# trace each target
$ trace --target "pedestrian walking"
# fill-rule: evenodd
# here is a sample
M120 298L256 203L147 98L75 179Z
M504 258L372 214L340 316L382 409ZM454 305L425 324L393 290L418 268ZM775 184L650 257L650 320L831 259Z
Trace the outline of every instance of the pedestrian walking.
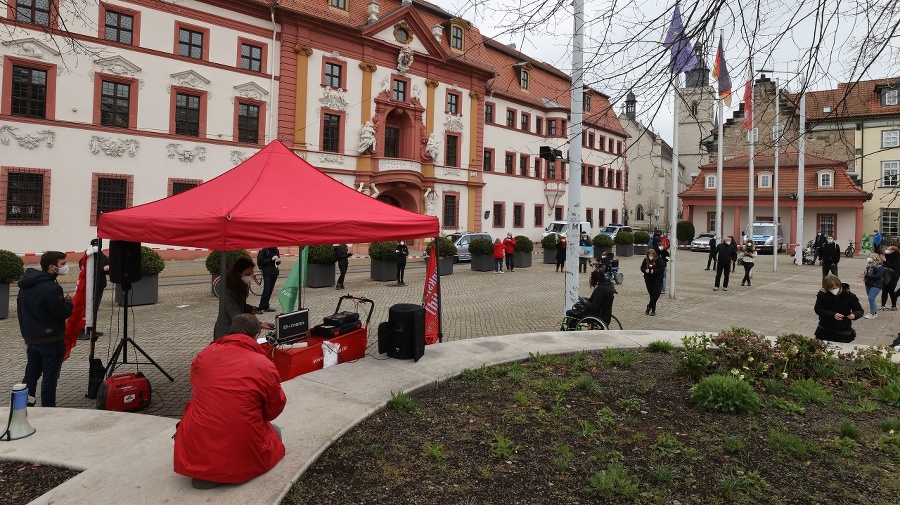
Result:
M712 291L718 291L724 273L724 281L721 285L724 291L727 291L730 271L733 262L736 262L736 249L733 243L734 237L729 235L725 237L723 242L716 246L715 253L717 263L715 283Z
M872 238L873 252L877 254L882 254L882 249L883 237L881 233L876 229L873 234Z
M897 311L897 300L900 295L900 291L897 287L900 279L900 251L897 247L892 245L885 249L883 264L886 268L891 270L892 274L890 279L884 279L884 283L881 296L881 311L889 310ZM891 302L891 307L886 307L886 302L889 297Z
M740 260L745 272L741 284L742 286L746 285L751 286L751 276L754 265L754 259L757 254L755 246L752 239L747 239L742 248L740 255Z
M405 285L404 278L405 270L409 251L405 241L400 240L395 251L397 268L397 285ZM432 254L437 254L436 248L431 251Z
M667 268L670 257L669 243L664 234L656 241L656 245L655 249L657 253L658 260L663 263L664 268ZM665 292L667 288L667 278L664 274L662 281L661 291Z
M861 318L864 313L857 296L851 292L848 284L842 283L836 275L829 274L823 277L822 286L817 295L814 309L819 318L819 322L814 334L816 338L823 341L849 343L855 339L856 333L852 326L852 321Z
M505 254L506 268L508 272L514 271L514 260L516 241L511 232L508 232L506 237L503 241L504 248Z
M863 317L867 319L873 319L877 317L877 308L876 299L883 287L884 268L879 255L875 253L871 253L867 258L867 265L863 274L864 281L869 304L870 313Z
M655 317L656 305L662 291L662 285L665 274L666 265L658 256L656 250L648 250L646 255L642 262L640 269L644 276L645 286L649 296L649 302L644 313Z
M567 242L565 236L560 235L557 243L556 250L556 272L565 272L566 251L567 247Z
M813 265L821 256L822 248L827 242L827 236L822 231L818 231L813 242Z
M496 238L493 247L493 256L495 264L494 271L496 273L503 273L503 264L505 253L506 248L499 238Z
M716 241L715 237L711 237L709 241L709 253L706 270L710 270L710 263L713 267L715 269L717 264L716 257L715 258Z
M825 242L821 247L819 255L819 261L822 268L823 277L829 274L838 275L838 264L842 252L839 245L834 240L833 236L828 235Z
M347 244L337 244L334 248L336 258L339 270L339 276L336 285L336 290L344 289L344 282L349 263L348 261L351 254L349 251Z

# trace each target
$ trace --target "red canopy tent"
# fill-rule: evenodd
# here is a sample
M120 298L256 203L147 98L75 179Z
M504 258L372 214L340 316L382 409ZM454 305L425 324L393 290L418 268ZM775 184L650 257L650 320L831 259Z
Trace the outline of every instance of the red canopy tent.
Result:
M438 218L397 208L356 191L321 172L276 140L236 167L184 193L130 208L101 214L98 223L98 236L107 239L222 250L230 250L277 245L317 245L348 242L362 243L366 242L439 236Z

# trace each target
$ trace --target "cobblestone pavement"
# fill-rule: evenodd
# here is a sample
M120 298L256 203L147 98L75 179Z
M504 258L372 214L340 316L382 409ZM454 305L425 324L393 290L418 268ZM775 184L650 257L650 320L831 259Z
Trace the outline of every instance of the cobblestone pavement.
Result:
M817 323L812 309L821 280L820 267L791 265L789 257L779 256L778 272L773 272L771 256L759 256L751 287L741 287L742 266L731 277L728 291L712 292L714 271L705 271L706 253L677 252L677 297L673 300L664 295L659 302L655 318L644 314L647 296L639 268L641 256L620 259L625 282L619 286L613 312L627 329L679 330L688 333L717 331L734 325L748 327L768 335L794 332L811 335ZM189 369L192 358L210 341L217 310L217 299L210 294L210 279L201 261L169 261L160 279L159 304L130 308L129 335L176 380L171 383L150 364L132 364L138 356L129 345L128 364L119 365L117 372L141 370L149 377L153 388L153 402L145 413L179 418L190 395ZM442 277L444 340L457 340L484 336L557 330L563 313L564 276L535 254L533 266L499 274L472 271L468 263L456 264L452 275ZM327 288L303 290L303 306L310 308L311 324L333 312L340 294L349 293L376 301L370 325L368 353L377 353L376 326L387 318L389 308L396 303L421 303L424 274L424 262L409 262L405 286L369 280L368 260L353 260L342 292ZM58 406L94 409L94 402L86 398L89 343L80 341L63 367L58 390ZM10 387L21 380L25 362L25 350L15 317L15 286L11 295L10 318L0 321L0 336L7 345L0 358L0 387ZM106 364L122 333L123 309L113 303L112 288L105 294L98 318L98 328L106 334L97 341L97 355ZM859 344L890 344L900 327L900 312L880 312L878 319L855 322ZM860 274L865 264L861 258L843 259L839 265L845 281L860 298L864 308L868 307ZM580 275L581 293L588 296L587 275ZM284 280L290 266L286 259L278 287ZM274 313L265 313L262 320L274 320ZM427 366L428 351L418 364ZM62 284L70 292L73 284Z

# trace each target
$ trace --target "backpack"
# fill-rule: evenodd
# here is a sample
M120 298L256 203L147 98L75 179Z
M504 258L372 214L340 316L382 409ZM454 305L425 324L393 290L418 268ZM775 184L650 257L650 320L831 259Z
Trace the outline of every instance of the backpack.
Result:
M883 282L886 283L890 283L894 278L896 274L894 270L890 268L885 265L883 265Z

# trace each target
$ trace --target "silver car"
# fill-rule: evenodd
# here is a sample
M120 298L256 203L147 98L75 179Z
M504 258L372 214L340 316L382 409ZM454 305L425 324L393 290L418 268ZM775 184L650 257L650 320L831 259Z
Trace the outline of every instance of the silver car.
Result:
M454 262L467 261L471 261L471 254L469 251L469 245L472 240L478 238L484 238L493 244L493 240L490 234L482 232L462 232L447 235L447 238L455 244L457 248L457 254L454 259Z
M714 238L715 234L712 232L705 232L700 234L692 240L690 247L692 251L710 251L709 243L710 239Z

